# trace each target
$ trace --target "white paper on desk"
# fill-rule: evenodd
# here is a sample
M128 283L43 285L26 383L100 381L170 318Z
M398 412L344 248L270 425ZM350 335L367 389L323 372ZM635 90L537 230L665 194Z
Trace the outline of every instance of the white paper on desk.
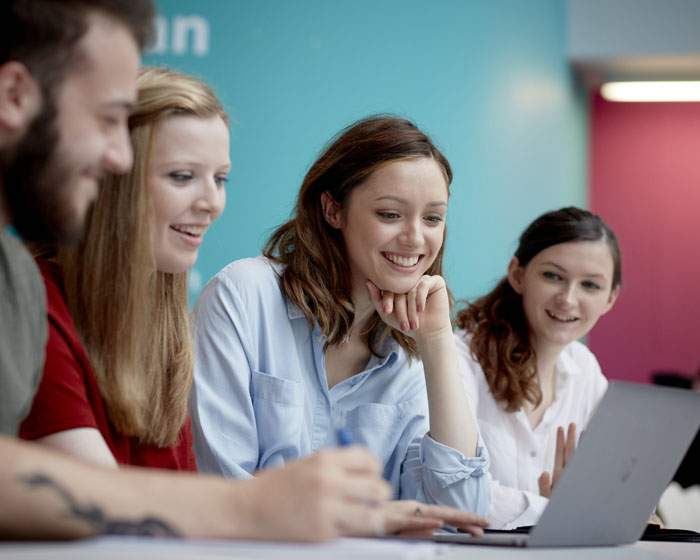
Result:
M59 543L26 543L0 547L0 558L47 560L121 560L125 558L157 560L190 560L194 558L205 560L278 560L310 560L331 558L335 560L419 560L435 558L453 549L451 545L429 542L371 539L341 539L327 543L315 544L285 543L242 541L206 541L125 537L98 537L93 539Z
M307 559L360 560L418 560L434 558L450 550L452 546L439 543L373 539L348 538L320 544L273 543L246 542L235 544L236 558L241 558L238 553L243 553L245 558L256 559Z

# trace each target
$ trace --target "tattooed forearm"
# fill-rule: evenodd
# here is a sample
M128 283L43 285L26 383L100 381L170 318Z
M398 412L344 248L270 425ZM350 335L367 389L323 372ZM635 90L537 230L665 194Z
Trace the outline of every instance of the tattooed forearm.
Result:
M69 492L58 483L47 476L40 473L36 473L22 478L23 482L34 489L44 487L54 490L67 505L69 514L89 524L100 534L175 537L180 536L175 530L163 521L153 517L146 517L136 521L115 519L109 519L99 507L93 504L81 505L71 496Z

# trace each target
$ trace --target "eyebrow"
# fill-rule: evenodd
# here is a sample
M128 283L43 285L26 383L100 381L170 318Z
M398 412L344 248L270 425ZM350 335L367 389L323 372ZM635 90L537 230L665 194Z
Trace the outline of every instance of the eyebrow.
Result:
M408 200L400 197L388 195L378 197L375 201L387 200L391 200L403 204L409 204ZM447 203L442 201L436 201L430 202L426 205L433 207L440 206L447 206Z
M543 267L545 265L551 266L558 269L563 272L568 272L565 268L558 264L554 262L550 261L547 261L542 263ZM601 278L605 279L605 275L603 274L597 273L593 273L591 274L584 274L585 277L592 278Z
M121 108L125 109L130 116L136 108L136 102L120 100L110 100L100 103L101 107L105 109L114 108Z
M160 168L175 166L193 167L197 167L201 166L201 162L196 160L186 159L172 158L159 163L157 167ZM216 168L222 170L226 170L226 172L230 171L232 167L231 161L230 160Z

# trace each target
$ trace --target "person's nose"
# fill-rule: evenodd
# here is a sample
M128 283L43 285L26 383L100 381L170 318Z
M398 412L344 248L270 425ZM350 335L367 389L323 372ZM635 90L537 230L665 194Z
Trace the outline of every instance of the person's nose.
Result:
M216 177L211 177L203 182L201 193L196 202L196 210L208 213L212 215L212 221L220 215L225 205L226 195L224 187L219 184Z
M103 165L105 169L113 173L121 174L129 171L133 163L133 151L127 126L125 124L112 131L107 139L107 143L103 157Z
M422 220L418 219L407 219L404 223L400 238L401 244L410 247L419 247L424 243L423 228Z
M561 289L558 294L558 299L561 304L567 307L571 307L575 305L576 301L576 285L572 282L563 285Z

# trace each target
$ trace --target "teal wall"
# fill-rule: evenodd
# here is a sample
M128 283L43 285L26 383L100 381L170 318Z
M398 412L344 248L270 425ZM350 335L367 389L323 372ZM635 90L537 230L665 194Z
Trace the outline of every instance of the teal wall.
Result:
M490 287L503 273L521 229L542 211L568 204L586 205L587 107L571 76L566 56L566 0L356 0L348 2L329 0L159 0L162 31L156 50L144 59L147 64L164 65L190 72L212 83L232 117L231 173L226 211L207 234L193 277L192 296L215 273L233 259L257 255L272 228L287 218L304 174L326 142L345 125L372 112L392 112L412 119L433 137L452 163L455 175L449 207L446 276L457 297L475 297ZM181 33L187 21L199 21L199 32Z

